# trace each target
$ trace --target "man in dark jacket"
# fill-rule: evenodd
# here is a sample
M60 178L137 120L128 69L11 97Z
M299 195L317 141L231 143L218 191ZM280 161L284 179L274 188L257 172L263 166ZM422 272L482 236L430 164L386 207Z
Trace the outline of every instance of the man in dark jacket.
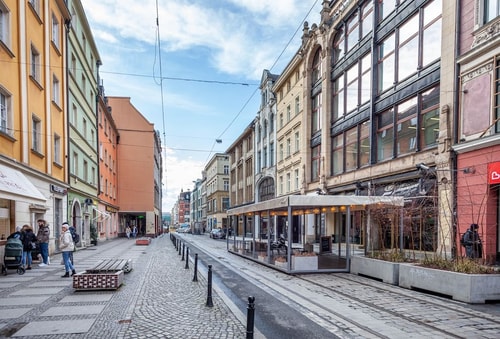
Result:
M43 267L49 264L49 245L50 233L50 229L46 223L44 219L40 219L36 222L38 223L38 227L37 238L39 246L41 257L42 255L42 263L39 264L40 267Z
M466 251L466 256L473 259L478 258L482 258L482 245L480 237L477 231L479 227L478 224L471 224L469 228L464 235L463 239L463 243L465 247Z

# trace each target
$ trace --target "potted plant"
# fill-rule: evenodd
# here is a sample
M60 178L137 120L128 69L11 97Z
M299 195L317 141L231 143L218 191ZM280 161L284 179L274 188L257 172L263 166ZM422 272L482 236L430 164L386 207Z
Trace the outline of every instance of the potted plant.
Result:
M317 253L304 251L294 251L292 257L292 269L295 270L317 270L318 268L318 258L316 254Z

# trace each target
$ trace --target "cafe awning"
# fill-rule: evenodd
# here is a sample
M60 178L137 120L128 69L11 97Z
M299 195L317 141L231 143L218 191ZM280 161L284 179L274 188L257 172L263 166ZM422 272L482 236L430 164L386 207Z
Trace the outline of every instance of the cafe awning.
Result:
M289 206L293 209L303 208L324 207L339 207L343 206L360 207L376 205L404 206L404 197L366 196L329 195L292 195L273 199L262 202L229 209L227 212L228 215L237 215L270 210L287 210Z
M32 204L46 203L46 198L21 171L0 164L0 199L20 201L26 202Z

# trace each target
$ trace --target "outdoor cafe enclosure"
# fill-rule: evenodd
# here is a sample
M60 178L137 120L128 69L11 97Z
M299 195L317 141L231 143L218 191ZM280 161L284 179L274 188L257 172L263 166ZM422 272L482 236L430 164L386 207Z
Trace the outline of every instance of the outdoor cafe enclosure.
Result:
M363 253L368 250L379 247L383 237L381 227L372 227L373 223L379 222L380 215L384 216L385 227L389 229L394 236L393 241L399 242L397 235L402 227L402 214L404 202L402 197L319 195L291 195L228 210L230 230L227 239L228 251L277 268L289 273L324 272L349 272L350 258L356 251Z

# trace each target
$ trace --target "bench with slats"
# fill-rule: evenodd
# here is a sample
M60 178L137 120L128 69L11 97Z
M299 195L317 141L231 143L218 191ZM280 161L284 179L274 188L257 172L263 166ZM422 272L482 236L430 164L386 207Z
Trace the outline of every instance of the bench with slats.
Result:
M123 282L124 277L124 273L129 273L132 269L132 263L130 259L106 259L101 261L91 268L82 273L79 273L73 276L73 287L78 290L101 290L118 289Z

